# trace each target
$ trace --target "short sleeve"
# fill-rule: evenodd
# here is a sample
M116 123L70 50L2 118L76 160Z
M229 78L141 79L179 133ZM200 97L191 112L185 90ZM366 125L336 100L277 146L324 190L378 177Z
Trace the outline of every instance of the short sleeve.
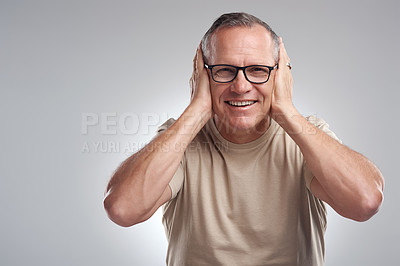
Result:
M153 139L157 138L160 135L165 131L171 126L175 123L176 120L172 118L169 119L161 125L158 127L155 137Z
M336 140L340 143L342 143L340 139L336 136L336 134L329 129L329 124L324 121L323 119L315 117L316 116L309 116L305 118L312 124L321 130L329 136ZM303 171L303 175L304 175L307 188L310 190L311 183L314 176L313 174L307 165L305 161L304 160Z
M180 190L183 184L184 178L184 174L185 156L184 156L181 161L173 177L169 183L169 187L171 188L172 194L171 199L175 198ZM169 128L170 126L174 124L176 120L172 118L170 118L160 126L158 127L156 135L154 138L158 137L161 134Z
M171 194L171 199L175 198L180 190L183 184L184 178L184 168L183 166L184 164L181 160L181 162L178 167L178 168L173 177L169 183L169 187L171 188L172 196Z

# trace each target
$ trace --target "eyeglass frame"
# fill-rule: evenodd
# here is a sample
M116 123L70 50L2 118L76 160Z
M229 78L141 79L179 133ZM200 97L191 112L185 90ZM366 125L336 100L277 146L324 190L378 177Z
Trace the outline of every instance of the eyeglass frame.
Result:
M245 77L248 82L255 84L262 84L268 82L269 79L271 74L271 71L278 68L278 64L277 64L274 66L273 67L264 65L252 65L241 67L236 66L227 64L221 64L211 65L207 65L205 62L204 66L208 69L210 70L212 78L215 82L220 83L228 83L234 81L238 74L239 70L242 70ZM251 67L258 67L256 66L263 67L267 67L269 70L269 74L267 80L263 82L254 82L249 80L245 72L246 68ZM227 66L232 67L236 69L236 72L233 78L229 81L216 81L214 78L212 68L217 66Z

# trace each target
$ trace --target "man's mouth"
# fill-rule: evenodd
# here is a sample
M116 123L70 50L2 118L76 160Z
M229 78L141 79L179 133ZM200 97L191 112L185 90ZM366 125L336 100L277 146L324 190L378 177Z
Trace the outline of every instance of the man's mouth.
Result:
M243 107L252 105L257 101L224 101L228 104L232 106L239 107Z

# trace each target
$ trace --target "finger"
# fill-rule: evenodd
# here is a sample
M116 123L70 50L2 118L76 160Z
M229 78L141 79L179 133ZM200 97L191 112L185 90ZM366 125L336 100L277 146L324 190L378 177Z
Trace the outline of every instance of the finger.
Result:
M288 60L286 59L289 59L285 46L283 42L283 41L282 37L279 37L280 54L280 58Z
M197 49L197 69L200 73L203 70L204 66L203 53L202 55L201 43L200 43Z
M192 96L190 96L192 100L194 93L194 88L193 79L190 79L190 94Z
M198 53L198 48L197 48L195 56L193 60L193 68L195 74L197 71L197 67Z
M200 62L203 66L204 64L202 49L201 46L202 48L202 43L201 41L198 48L199 50L199 64Z
M279 68L286 66L286 64L290 62L290 58L289 58L282 39L283 38L279 37L279 50L280 48L279 55Z

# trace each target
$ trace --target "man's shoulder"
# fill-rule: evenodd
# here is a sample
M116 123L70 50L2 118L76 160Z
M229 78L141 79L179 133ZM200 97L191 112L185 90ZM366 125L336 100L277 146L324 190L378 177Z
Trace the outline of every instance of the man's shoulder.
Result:
M316 127L323 131L325 133L336 140L340 143L343 143L329 127L329 125L324 119L311 115L309 116L305 117L308 121Z
M325 120L321 118L314 115L310 115L305 117L307 121L314 125L315 126L319 128L323 127L324 126L330 127L329 126Z

